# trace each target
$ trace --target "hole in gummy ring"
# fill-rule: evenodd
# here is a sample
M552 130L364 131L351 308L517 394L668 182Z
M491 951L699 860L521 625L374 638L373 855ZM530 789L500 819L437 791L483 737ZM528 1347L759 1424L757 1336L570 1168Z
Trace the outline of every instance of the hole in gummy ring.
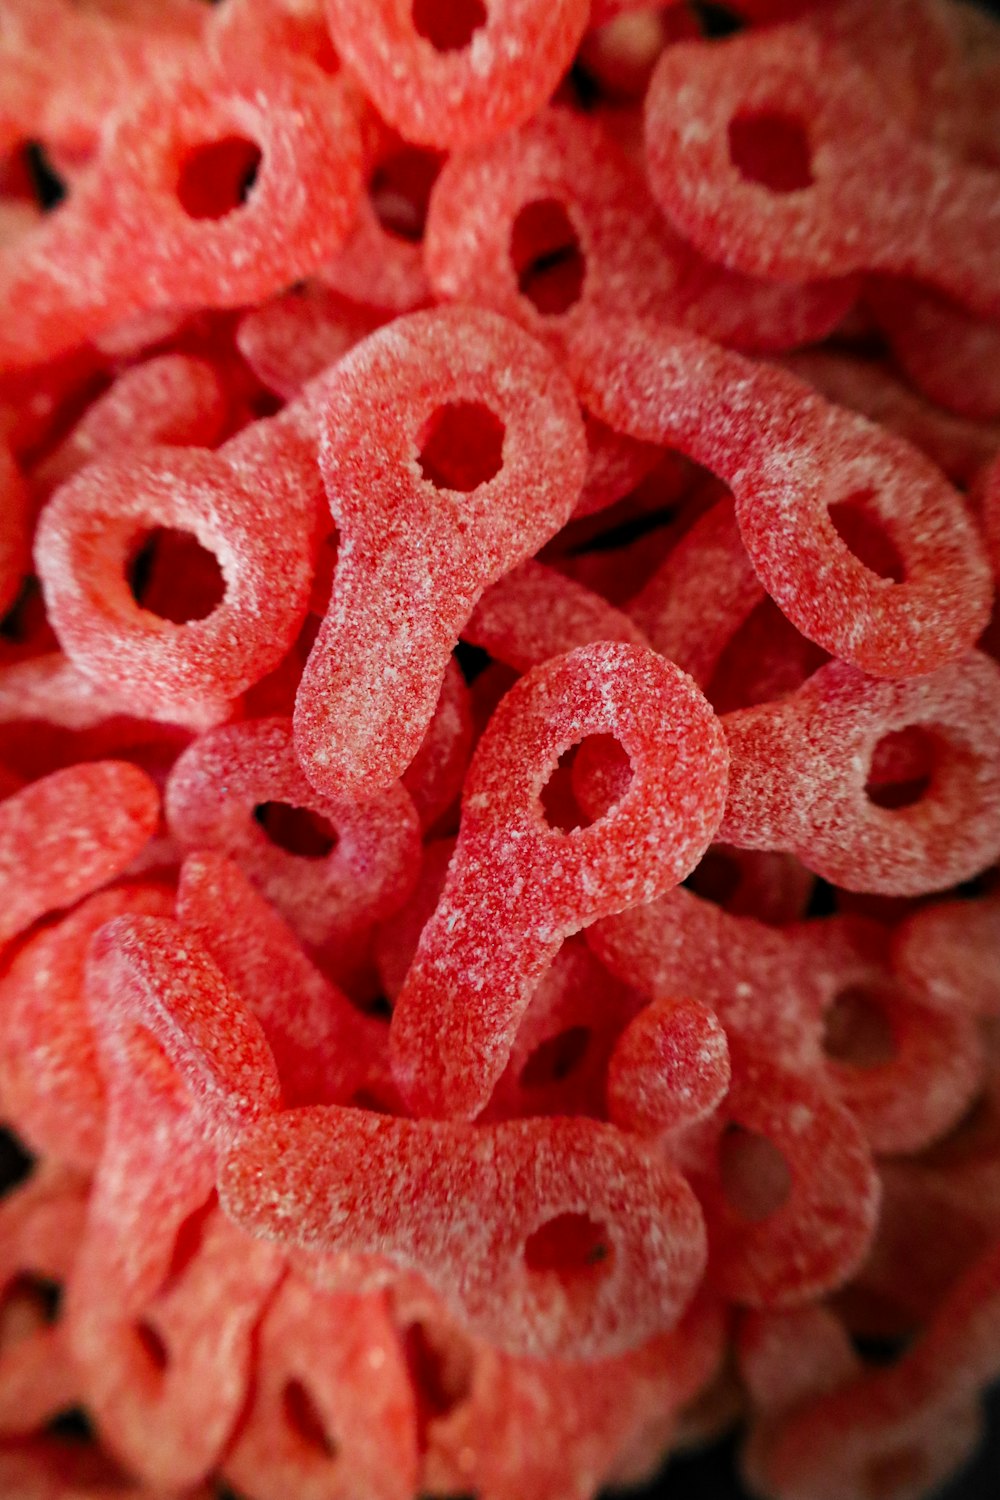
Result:
M544 1041L535 1048L522 1069L518 1080L521 1087L528 1089L542 1087L563 1081L580 1065L589 1047L591 1033L587 1027L574 1026Z
M806 189L813 184L811 148L805 126L796 117L777 111L762 111L735 116L729 124L729 147L731 161L745 180L763 185L775 193L784 194Z
M889 1064L896 1055L897 1049L891 1026L876 992L860 984L846 988L837 995L824 1016L823 1052L832 1060L856 1068L867 1069Z
M554 198L531 201L521 209L512 225L510 241L510 258L518 280L518 289L542 315L558 315L566 312L580 300L587 266L577 233L563 204Z
M878 807L888 810L900 810L913 806L924 798L931 787L943 747L934 734L920 726L910 726L905 729L885 735L878 743L873 751L865 789L868 800Z
M371 180L369 194L379 222L387 232L408 243L418 244L423 240L430 193L441 167L441 156L415 147L404 146L385 158L377 167Z
M282 1404L286 1422L304 1443L331 1459L337 1456L337 1446L330 1437L312 1398L301 1380L292 1379L285 1385L282 1395Z
M311 810L276 801L268 801L254 808L254 817L272 844L292 855L307 859L324 859L332 853L338 842L336 831L325 819Z
M426 1438L427 1425L446 1417L465 1401L471 1393L474 1359L471 1346L459 1335L437 1331L418 1321L408 1326L403 1337L404 1352L416 1400L418 1424L421 1437ZM424 1441L422 1451L427 1449Z
M734 1123L728 1126L719 1142L719 1166L723 1193L730 1206L749 1223L760 1223L781 1209L788 1200L792 1186L791 1173L783 1155L767 1137Z
M262 160L262 151L255 142L240 136L232 136L191 148L183 159L176 187L179 204L191 219L222 219L245 204L256 182Z
M743 872L737 859L732 854L713 848L708 850L694 870L681 884L703 899L722 906L735 895L743 880Z
M691 7L694 11L702 33L708 39L719 39L735 34L744 29L746 23L738 14L727 6L708 2L708 0L693 0Z
M423 478L439 489L468 493L492 479L503 465L504 424L483 403L458 401L440 406L427 421L419 440L419 461Z
M415 30L439 52L461 51L468 46L475 32L488 22L487 10L481 0L413 0L412 17Z
M59 1319L62 1302L62 1287L51 1279L23 1272L9 1283L0 1302L0 1349L4 1349L41 1327L54 1325Z
M550 828L565 834L590 827L614 810L626 793L633 776L632 762L623 746L611 734L595 734L587 737L563 751L539 795L543 815ZM588 809L581 808L575 794L572 777L574 764L582 750L588 763L587 780Z
M895 544L881 522L872 504L874 491L862 490L830 506L828 512L831 522L843 542L863 566L880 578L897 583L904 582L906 574L905 564Z
M126 579L134 600L142 609L172 623L183 624L207 618L224 599L226 590L224 577L217 558L189 532L172 528L156 527L143 534L136 543L126 567Z
M161 1335L150 1323L143 1321L135 1325L134 1331L138 1344L155 1372L162 1375L167 1369L169 1362L169 1355L167 1347Z
M924 1491L928 1481L926 1458L917 1445L909 1445L871 1458L865 1468L863 1493L867 1500L891 1500L902 1492L906 1493Z
M585 1214L565 1212L542 1225L527 1238L524 1248L525 1265L532 1272L552 1272L565 1277L591 1276L607 1267L613 1251L606 1228Z

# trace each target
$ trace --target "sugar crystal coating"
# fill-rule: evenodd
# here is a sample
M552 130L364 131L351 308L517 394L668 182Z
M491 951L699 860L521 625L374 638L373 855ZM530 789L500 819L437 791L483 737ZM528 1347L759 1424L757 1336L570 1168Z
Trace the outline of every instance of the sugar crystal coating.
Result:
M14 1500L308 1499L582 1500L652 1483L669 1457L741 1432L735 1465L761 1500L928 1500L977 1442L981 1392L1000 1375L1000 913L1000 404L1000 26L955 0L739 0L720 6L592 0L6 0L0 25L0 888L0 1167L17 1185L0 1201L0 1493Z
M404 1096L423 1114L470 1117L482 1107L509 1054L516 1025L540 979L565 938L606 914L649 901L687 874L712 838L725 796L726 764L717 722L691 681L645 648L611 643L580 648L529 672L503 701L478 746L464 786L462 828L441 901L425 930L393 1015L392 1064ZM547 826L539 796L562 752L594 733L618 738L633 763L633 778L621 802L593 826L565 834Z
M369 796L394 780L412 759L429 722L451 651L481 591L556 533L571 511L584 477L584 429L569 383L550 355L514 325L489 312L455 307L413 314L372 335L331 371L313 396L321 422L320 465L341 540L333 596L299 689L295 716L297 753L313 784L333 795ZM442 472L428 465L435 418L443 435ZM484 446L463 454L462 431L470 423Z

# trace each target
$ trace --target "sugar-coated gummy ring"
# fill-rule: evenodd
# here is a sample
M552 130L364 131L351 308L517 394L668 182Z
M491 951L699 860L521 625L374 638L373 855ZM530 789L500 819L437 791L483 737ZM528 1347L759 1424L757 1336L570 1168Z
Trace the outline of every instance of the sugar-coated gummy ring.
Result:
M362 342L313 388L321 435L320 468L341 541L330 607L302 677L295 708L296 749L306 774L317 788L332 796L368 797L395 780L413 759L433 714L448 663L463 625L484 588L537 551L568 520L586 473L586 448L582 418L570 383L547 350L513 323L485 309L444 307L398 319Z
M358 75L381 113L410 141L450 148L486 139L526 120L542 106L569 65L589 17L588 0L551 0L543 6L532 0L397 0L326 0L331 34L339 55Z
M820 1075L799 1075L731 1041L733 1068L731 1088L721 1112L729 1124L720 1139L720 1160L711 1173L695 1175L696 1188L709 1225L710 1277L727 1298L751 1306L797 1305L847 1282L866 1256L879 1214L879 1181L869 1148L851 1112L825 1091ZM789 1180L784 1194L748 1213L741 1202L734 1203L724 1176L724 1152L731 1128L763 1138L783 1157ZM752 1184L755 1192L769 1179L765 1173Z
M459 839L442 898L426 927L393 1016L391 1039L394 1074L413 1109L437 1117L471 1116L481 1111L509 1055L519 1019L564 938L606 915L654 898L689 873L713 837L725 799L726 767L716 720L692 681L646 648L616 641L582 647L530 671L501 702L478 746L466 777ZM548 825L540 796L563 752L590 735L613 735L632 759L633 777L621 800L597 822L567 834Z
M320 1251L379 1249L399 1265L420 1273L478 1336L509 1352L532 1358L592 1359L612 1356L675 1324L690 1299L704 1263L704 1232L695 1198L678 1171L644 1145L608 1126L586 1119L520 1120L489 1127L395 1119L356 1110L316 1108L282 1112L242 1133L220 1166L220 1197L225 1210L247 1231L279 1243Z
M363 805L322 796L308 783L294 753L290 719L271 718L226 725L198 738L178 760L170 776L165 800L168 825L186 850L215 849L235 859L310 946L332 945L390 915L408 896L419 854L419 825L410 797L398 782ZM272 804L305 811L325 822L330 830L329 847L301 857L270 838L258 810Z
M842 662L832 662L812 675L800 689L784 701L724 716L731 754L730 790L721 836L741 846L788 849L817 873L847 889L919 896L977 876L1000 855L1000 667L983 653L971 652L962 660L922 678L893 682L867 677ZM934 762L928 783L908 805L881 806L866 788L873 755L881 741L908 729L926 734Z
M225 714L234 699L281 660L305 618L312 571L312 520L284 504L281 524L261 530L268 490L252 485L220 454L166 448L139 458L91 465L58 491L41 516L36 539L36 561L51 619L64 649L83 672L110 685L133 707L155 718L194 723ZM225 582L225 597L207 617L174 624L142 608L129 586L128 569L141 543L160 527L186 531L216 557Z
M991 581L983 548L964 501L924 456L897 436L827 402L783 370L753 362L687 332L636 321L598 319L574 335L570 359L582 402L610 426L640 439L674 445L724 479L733 491L740 532L758 578L801 634L864 671L888 678L921 675L963 655L975 642L990 617Z

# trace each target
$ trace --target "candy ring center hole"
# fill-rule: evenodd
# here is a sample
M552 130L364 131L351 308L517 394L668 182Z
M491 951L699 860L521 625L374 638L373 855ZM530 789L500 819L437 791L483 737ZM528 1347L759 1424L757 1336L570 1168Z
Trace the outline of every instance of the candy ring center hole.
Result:
M163 1284L163 1288L174 1285L181 1280L201 1251L204 1243L206 1229L217 1207L217 1194L213 1191L205 1203L186 1218L179 1227L175 1237L171 1260Z
M134 1328L135 1337L152 1370L161 1377L167 1370L169 1363L169 1352L166 1344L159 1331L148 1322L144 1321L136 1324Z
M402 147L379 163L371 180L369 193L375 213L383 229L396 238L417 245L423 240L430 194L440 170L441 158L436 154L413 147Z
M905 729L887 734L878 742L872 754L865 790L868 800L878 807L888 810L901 810L919 803L928 793L941 758L942 745L934 734L920 726L910 726Z
M876 992L863 985L849 986L837 995L824 1018L823 1048L827 1057L836 1062L855 1068L869 1069L890 1064L898 1053L891 1025Z
M729 124L729 149L731 162L745 180L759 184L778 194L786 194L806 189L814 183L811 148L805 125L795 116L777 110L753 112L737 115Z
M720 39L737 33L745 28L745 21L734 11L727 6L708 2L708 0L693 0L692 7L702 33L707 39Z
M916 1445L902 1447L871 1459L866 1466L864 1476L864 1494L871 1500L891 1500L901 1492L922 1491L927 1487L928 1479L925 1455Z
M419 462L423 478L438 489L469 493L493 479L502 467L505 425L489 408L480 402L456 401L441 406L431 415L419 438Z
M722 1135L719 1146L719 1165L722 1189L727 1202L742 1218L751 1223L760 1223L779 1211L788 1201L792 1188L791 1172L782 1153L767 1137L736 1124L731 1124Z
M180 169L176 188L179 204L189 217L196 220L219 220L242 207L246 203L258 177L263 156L260 147L254 142L242 136L230 136L219 140L192 147L185 156Z
M555 1274L566 1280L592 1279L606 1272L613 1254L613 1248L605 1226L593 1220L587 1214L567 1212L555 1217L541 1226L527 1238L524 1248L525 1265L531 1272Z
M482 0L413 0L412 17L415 30L439 52L444 53L464 50L470 43L475 33L487 23L488 15Z
M272 844L290 854L300 858L318 860L327 858L336 847L338 840L337 832L328 821L312 810L277 801L270 801L256 805L254 811L254 819Z
M590 735L563 751L539 795L543 816L553 830L569 833L591 826L612 811L627 793L633 774L631 760L619 741L609 734Z
M723 907L735 896L743 880L743 872L736 855L718 849L710 848L693 871L683 882L684 886L703 899Z
M540 1088L563 1082L580 1066L589 1048L591 1037L589 1028L577 1026L567 1029L539 1044L530 1055L519 1076L519 1085L526 1089Z
M852 554L866 568L877 577L897 584L905 581L906 573L905 562L877 514L873 504L874 491L863 490L829 506L828 514L836 532Z
M156 526L143 534L134 546L126 567L126 579L134 600L140 608L174 624L184 624L206 619L225 598L226 585L218 559L188 531Z
M45 214L59 205L67 195L67 183L54 168L43 145L35 140L26 144L23 151L23 161L30 195Z
M28 1273L24 1273L15 1277L5 1290L0 1307L0 1351L40 1329L55 1324L59 1318L62 1301L62 1289L54 1280Z
M422 1452L427 1450L427 1429L431 1423L446 1418L467 1400L471 1394L474 1362L471 1347L457 1334L436 1335L436 1331L419 1321L406 1328L403 1341L404 1354L416 1400L418 1432Z
M313 1399L304 1384L295 1378L285 1384L282 1394L282 1407L286 1424L306 1446L329 1459L337 1458L338 1447L329 1435Z
M552 198L531 201L521 209L512 225L510 241L510 259L517 277L519 291L544 317L565 313L580 300L586 269L586 262L577 233L563 204Z

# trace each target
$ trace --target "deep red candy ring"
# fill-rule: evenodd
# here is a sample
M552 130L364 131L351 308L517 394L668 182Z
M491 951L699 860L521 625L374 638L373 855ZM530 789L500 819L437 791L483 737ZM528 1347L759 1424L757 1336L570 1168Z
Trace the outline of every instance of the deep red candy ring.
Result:
M652 191L671 220L708 256L746 274L777 280L807 281L859 271L882 271L928 283L985 318L1000 318L1000 281L997 274L998 177L995 172L966 165L940 146L924 141L888 116L876 82L845 52L804 25L747 32L712 46L684 42L664 51L652 77L645 105L648 174Z
M30 565L30 498L28 488L7 443L0 439L0 618L4 615L16 600Z
M741 535L759 580L801 634L863 670L887 677L918 676L960 656L974 644L989 618L991 585L982 548L963 500L924 456L890 433L828 403L785 371L757 364L681 330L609 320L575 336L571 362L582 402L605 422L631 436L676 447L717 474L732 490Z
M604 643L580 648L530 671L501 702L477 747L465 783L460 835L443 896L426 928L396 1006L391 1031L393 1069L413 1109L439 1118L472 1117L481 1110L505 1065L521 1015L564 939L599 918L654 898L690 872L714 835L725 798L726 762L717 721L690 679L647 649L624 643ZM563 753L589 735L611 735L620 741L633 763L633 777L621 801L593 826L564 833L547 823L539 796Z
M243 1228L266 1239L317 1251L378 1251L420 1274L475 1335L520 1356L569 1360L610 1357L674 1326L696 1289L704 1264L704 1235L696 1200L678 1171L640 1142L607 1125L580 1118L520 1120L489 1127L397 1119L365 1111L318 1107L281 1113L240 1135L220 1165L221 1205Z
M451 148L494 137L532 116L546 101L569 66L590 17L588 0L553 0L541 7L532 0L487 0L476 8L453 5L450 0L421 0L414 6L406 0L326 0L330 29L337 52L358 77L381 113L409 141Z
M723 720L731 756L730 789L720 837L739 846L789 850L815 872L846 889L896 895L922 895L957 884L982 872L1000 857L1000 670L990 657L971 651L964 659L919 679L895 683L865 676L843 662L832 662L812 675L798 691L783 701L727 714ZM881 805L877 789L866 790L872 759L880 742L905 730L924 735L933 767L928 782L914 787L915 795L903 806Z
M587 458L583 424L571 386L547 351L509 321L479 309L455 307L411 314L370 336L309 390L321 427L320 466L340 540L333 596L300 684L295 713L296 750L308 778L328 796L370 797L396 779L414 757L434 710L447 664L462 627L484 589L537 551L567 521L583 482Z

